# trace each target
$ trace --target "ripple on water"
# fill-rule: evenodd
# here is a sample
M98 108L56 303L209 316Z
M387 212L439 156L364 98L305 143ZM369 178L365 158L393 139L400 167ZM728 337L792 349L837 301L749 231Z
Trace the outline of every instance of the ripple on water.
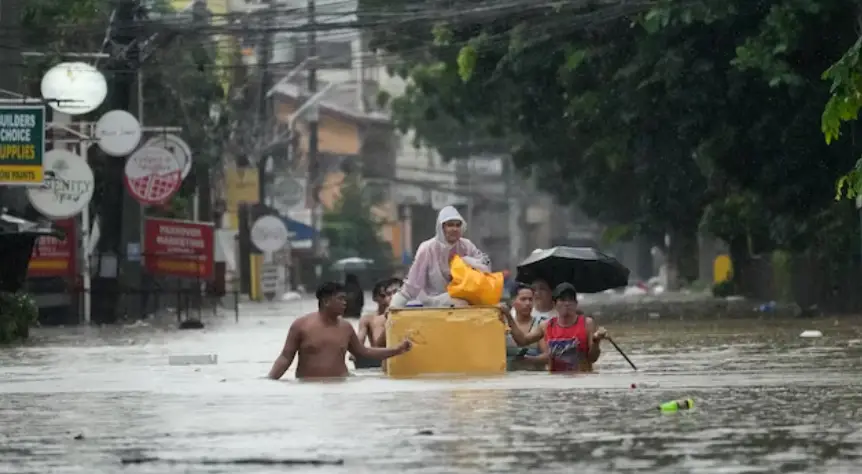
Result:
M845 473L862 462L860 346L848 343L860 335L847 328L814 342L797 339L799 327L688 325L676 332L668 326L620 327L614 335L643 371L633 374L619 355L606 352L597 375L571 377L532 373L485 379L438 379L395 381L367 371L340 383L276 383L260 379L283 340L289 321L272 309L264 316L201 332L183 333L141 328L36 333L41 343L0 353L0 418L0 472L65 473L237 473L313 472L328 473L425 473L598 472L736 473L787 470ZM168 354L219 353L219 365L196 367L167 367ZM657 413L657 403L684 397L696 399L696 410L668 415ZM264 460L344 460L344 465L266 465ZM142 461L123 466L121 459Z

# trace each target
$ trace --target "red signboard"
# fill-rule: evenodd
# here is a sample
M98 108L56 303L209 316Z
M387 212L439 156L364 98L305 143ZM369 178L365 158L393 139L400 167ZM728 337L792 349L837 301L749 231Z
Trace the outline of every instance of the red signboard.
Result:
M65 240L61 240L55 237L40 237L34 245L28 269L28 277L74 277L76 270L78 243L77 238L77 228L75 219L54 220L54 225L66 234Z
M202 279L209 279L213 276L214 263L214 230L212 224L188 221L154 218L147 218L145 222L144 259L145 268L153 274Z

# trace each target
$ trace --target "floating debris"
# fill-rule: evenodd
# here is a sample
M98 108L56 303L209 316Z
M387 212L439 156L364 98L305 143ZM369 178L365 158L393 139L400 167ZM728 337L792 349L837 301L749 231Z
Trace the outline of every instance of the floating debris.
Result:
M285 459L263 458L208 459L176 459L142 456L138 457L121 458L121 463L125 465L144 464L164 464L215 465L272 465L295 466L301 465L308 466L329 466L344 465L344 459Z
M204 329L205 325L201 320L197 319L186 319L179 324L179 329L183 330L192 329Z
M801 333L799 337L804 338L818 338L823 336L822 332L817 330L806 330Z
M661 412L676 412L682 410L688 410L694 408L694 403L693 399L685 399L683 400L676 400L663 403L658 407Z
M168 364L173 366L192 365L213 365L218 363L218 359L217 354L204 354L200 355L171 355L168 359Z

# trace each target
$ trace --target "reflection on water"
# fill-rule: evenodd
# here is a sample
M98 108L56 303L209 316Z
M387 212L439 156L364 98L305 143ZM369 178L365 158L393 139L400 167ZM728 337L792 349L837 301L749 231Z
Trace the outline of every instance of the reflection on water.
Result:
M144 327L41 330L29 345L0 351L0 473L240 473L310 472L321 473L417 473L552 472L850 472L862 463L862 331L851 321L816 320L787 322L654 323L609 328L642 371L634 374L618 354L605 352L597 375L555 376L533 372L489 379L390 380L371 370L339 383L271 382L262 378L279 349L291 320L281 305L240 320L194 333ZM168 355L218 353L220 364L197 367L167 366ZM696 399L696 410L664 415L655 410L659 402L685 397ZM826 337L815 341L797 336L805 328L821 329Z

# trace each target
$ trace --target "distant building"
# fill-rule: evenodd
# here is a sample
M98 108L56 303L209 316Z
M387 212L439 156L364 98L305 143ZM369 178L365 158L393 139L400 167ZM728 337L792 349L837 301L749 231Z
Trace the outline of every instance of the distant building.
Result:
M432 149L414 147L412 133L401 134L396 132L387 145L393 157L369 150L384 148L378 134L377 144L368 144L367 126L356 126L368 120L356 117L388 117L388 110L377 107L377 91L384 91L393 98L403 94L406 84L401 78L389 76L386 71L385 60L367 49L367 40L359 30L338 29L317 34L318 77L321 89L328 83L338 84L321 102L321 152L326 141L327 153L347 156L360 149L363 177L387 197L389 204L380 209L391 223L384 228L384 237L391 242L395 257L408 265L419 243L434 235L437 211L447 205L457 206L468 221L468 236L488 253L496 269L513 268L535 248L548 246L586 228L593 229L597 241L601 230L591 223L575 219L570 209L557 205L546 193L538 192L533 179L524 179L515 171L511 181L507 183L507 156L484 155L456 162L446 162ZM308 57L306 33L286 32L274 36L270 70L278 71L277 78L286 74ZM358 1L322 0L316 3L317 21L345 23L357 20ZM307 0L277 0L279 26L300 26L307 23ZM266 7L264 2L256 0L227 0L229 11L253 12ZM304 71L282 88L280 95L296 97L304 88ZM248 44L245 49L246 64L253 65L256 61L256 44ZM290 108L282 102L280 115ZM322 198L326 203L331 198L327 195Z
M394 177L395 161L395 147L393 141L393 131L388 116L377 113L362 112L351 100L354 96L349 86L333 90L331 97L323 98L319 103L317 167L323 179L318 193L323 209L332 209L340 196L340 187L347 173L360 173L374 196L376 216L383 222L383 237L394 245L398 244L396 225L397 218L395 209L391 202L389 184ZM289 169L280 170L293 176L306 190L306 200L283 211L293 219L310 225L314 190L307 184L308 166L308 140L307 123L300 120L297 124L298 140L294 149L296 156L292 157ZM305 78L300 76L296 83L280 83L273 87L273 98L276 118L280 126L286 127L292 115L310 96L301 85ZM273 195L279 194L279 189L273 189ZM327 85L321 82L321 89Z

